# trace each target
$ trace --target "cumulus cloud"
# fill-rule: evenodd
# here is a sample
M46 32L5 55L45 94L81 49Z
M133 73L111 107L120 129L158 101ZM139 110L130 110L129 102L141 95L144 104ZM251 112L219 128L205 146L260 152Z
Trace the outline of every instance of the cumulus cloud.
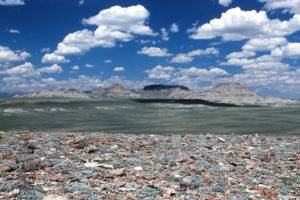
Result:
M300 15L295 15L287 21L281 21L277 19L269 19L265 11L260 11L258 12L254 10L250 11L243 11L238 7L230 9L223 13L220 18L216 18L205 24L188 30L191 33L190 38L195 39L212 39L217 37L221 37L225 41L239 41L245 39L261 38L278 37L286 36L300 30Z
M93 68L95 66L91 64L86 64L85 67L89 68Z
M230 5L232 1L233 0L218 0L218 3L221 5L226 7Z
M78 3L80 7L82 5L86 2L83 0L79 0Z
M300 14L300 0L257 0L260 2L265 3L265 8L270 11L270 10L283 9L285 10L283 11L289 11L291 13L296 13Z
M223 77L228 75L228 74L225 70L218 68L214 68L208 69L192 67L188 68L174 68L170 66L164 67L160 65L157 66L151 69L146 70L147 75L148 73L148 78L152 79L156 79L165 80L173 84L175 83L187 86L192 89L197 90L197 91L202 89L198 86L200 82L211 82L215 81L217 77Z
M25 62L24 64L13 67L2 71L0 71L0 74L5 74L14 77L24 78L27 77L40 77L41 75L41 73L50 73L48 74L60 73L62 72L62 68L56 64L53 65L48 67L44 67L37 69L35 67L32 63L28 62Z
M41 49L42 54L44 52L50 52L50 48L45 48Z
M167 41L169 40L168 32L167 32L166 28L161 28L161 36L162 40Z
M87 19L83 19L83 23L93 25L103 26L107 27L112 30L118 30L141 35L155 35L151 29L151 28L145 25L145 20L149 17L150 13L141 5L126 7L115 6L111 7L111 8L100 11L98 14Z
M61 67L62 66L60 66L56 64L51 65L53 66L39 68L37 71L37 72L42 73L52 73L50 74L57 73L61 73L63 71Z
M112 60L104 60L104 64L105 62L107 64L112 62Z
M139 54L143 54L147 55L151 57L167 57L173 55L167 52L169 51L165 48L151 47L143 47L140 51L136 52Z
M83 54L93 48L100 46L106 48L110 48L116 46L117 41L123 42L127 42L132 40L135 35L140 35L155 36L158 34L153 32L149 26L145 25L146 21L150 14L142 5L135 5L137 6L124 7L116 6L106 9L102 10L96 15L86 19L83 19L82 22L87 25L96 25L97 27L95 31L87 29L80 30L69 34L57 45L57 49L53 52L57 55L61 55L63 56L70 55L78 55Z
M0 71L0 74L6 74L11 76L28 77L35 76L39 76L40 74L36 71L34 66L29 62L27 62L21 65L16 66L9 69L3 70L5 71Z
M16 29L11 29L7 32L14 34L20 34L20 31Z
M3 78L3 82L6 84L2 87L0 87L0 92L14 92L29 93L51 88L53 89L60 88L70 89L71 88L75 88L79 90L90 90L99 87L107 87L111 85L117 83L122 84L124 87L133 89L140 88L144 87L146 85L153 84L153 82L144 80L145 81L135 81L127 80L121 77L117 76L113 76L105 80L101 80L98 76L90 76L80 75L75 78L71 78L59 81L54 79L53 77L37 79L29 78L31 79L20 77L7 77Z
M147 73L149 78L154 79L164 79L168 80L170 79L172 74L175 69L176 68L174 68L170 66L164 67L160 65L157 65L157 66L151 69L146 70L146 74Z
M278 46L282 46L287 44L289 42L283 37L272 37L270 38L255 38L248 41L246 43L242 48L245 50L256 51L263 51L272 50L276 48Z
M123 71L125 70L124 67L116 67L112 70L116 72Z
M251 57L256 55L257 54L253 51L243 50L245 51L239 52L235 52L231 53L225 57L228 59L235 58L246 58Z
M52 77L48 77L50 78L42 78L41 81L47 83L53 83L57 81Z
M273 56L285 58L299 58L300 56L300 43L289 43L285 46L278 47L271 52L272 57Z
M243 58L235 58L233 57L228 59L227 62L223 62L219 64L221 65L236 66L244 66L248 65L263 62L263 63L272 62L276 62L281 60L279 59L269 55L266 55L255 58L251 59Z
M62 55L58 55L54 53L48 53L44 55L41 61L43 63L66 63L71 62L63 56Z
M0 0L0 7L1 5L4 6L14 6L21 5L25 5L24 0Z
M80 68L80 67L76 65L72 67L72 70L79 70Z
M16 50L18 51L13 51L7 47L3 46L0 46L0 63L11 62L19 61L23 61L29 57L31 56L28 52L24 51Z
M171 26L171 27L170 31L174 33L179 32L179 29L177 24L175 23L174 22Z
M212 54L213 55L217 55L219 54L219 50L213 47L203 50L201 49L191 51L186 54L182 53L177 54L176 56L171 59L171 63L188 63L194 60L194 58L192 57L197 56L208 55Z
M212 54L213 55L217 55L219 54L219 50L217 48L211 47L209 48L208 48L204 50L200 49L191 51L187 54L190 56L199 56Z
M170 62L173 63L187 63L192 62L194 58L193 57L186 54L180 53L178 54L174 57L172 58Z

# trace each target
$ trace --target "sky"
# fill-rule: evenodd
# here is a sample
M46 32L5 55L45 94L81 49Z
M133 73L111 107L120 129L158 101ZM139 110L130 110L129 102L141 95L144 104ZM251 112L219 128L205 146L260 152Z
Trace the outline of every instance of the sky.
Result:
M29 93L46 89L73 88L80 90L87 90L99 87L106 87L118 82L128 89L140 88L150 84L184 85L197 92L205 91L220 83L240 83L262 95L286 98L300 98L300 0L166 0L162 1L152 0L0 0L0 96Z

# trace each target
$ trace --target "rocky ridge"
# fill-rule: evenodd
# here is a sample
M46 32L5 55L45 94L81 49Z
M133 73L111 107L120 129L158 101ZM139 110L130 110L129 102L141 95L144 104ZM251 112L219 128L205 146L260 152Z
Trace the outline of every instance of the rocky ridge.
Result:
M57 97L72 98L95 99L200 99L216 103L226 103L244 106L252 105L265 106L277 106L300 105L300 100L283 99L272 97L266 97L258 95L239 83L224 83L217 85L209 91L199 93L195 93L183 86L150 85L142 89L129 90L124 88L121 84L114 84L107 88L102 88L100 87L89 91L81 92L74 89L68 90L61 89L57 90L47 90L22 96L23 97Z

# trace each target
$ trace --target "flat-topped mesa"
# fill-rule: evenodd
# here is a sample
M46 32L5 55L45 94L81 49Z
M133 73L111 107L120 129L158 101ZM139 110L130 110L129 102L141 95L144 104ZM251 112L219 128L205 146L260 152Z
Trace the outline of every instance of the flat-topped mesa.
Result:
M185 87L186 86L174 85L168 85L158 84L154 84L152 85L148 85L143 88L144 91L160 90L174 89L178 88L180 89L189 91L189 88Z

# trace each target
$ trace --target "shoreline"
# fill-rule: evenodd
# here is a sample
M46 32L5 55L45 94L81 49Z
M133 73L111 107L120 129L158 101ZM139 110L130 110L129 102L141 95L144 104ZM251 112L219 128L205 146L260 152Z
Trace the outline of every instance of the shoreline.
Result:
M0 132L0 199L7 199L75 199L206 199L212 199L216 198L231 199L295 199L300 198L299 190L300 186L300 136L240 135L215 135L209 134L203 135L181 134L152 135L138 134L108 134L97 132L91 133L14 131Z

